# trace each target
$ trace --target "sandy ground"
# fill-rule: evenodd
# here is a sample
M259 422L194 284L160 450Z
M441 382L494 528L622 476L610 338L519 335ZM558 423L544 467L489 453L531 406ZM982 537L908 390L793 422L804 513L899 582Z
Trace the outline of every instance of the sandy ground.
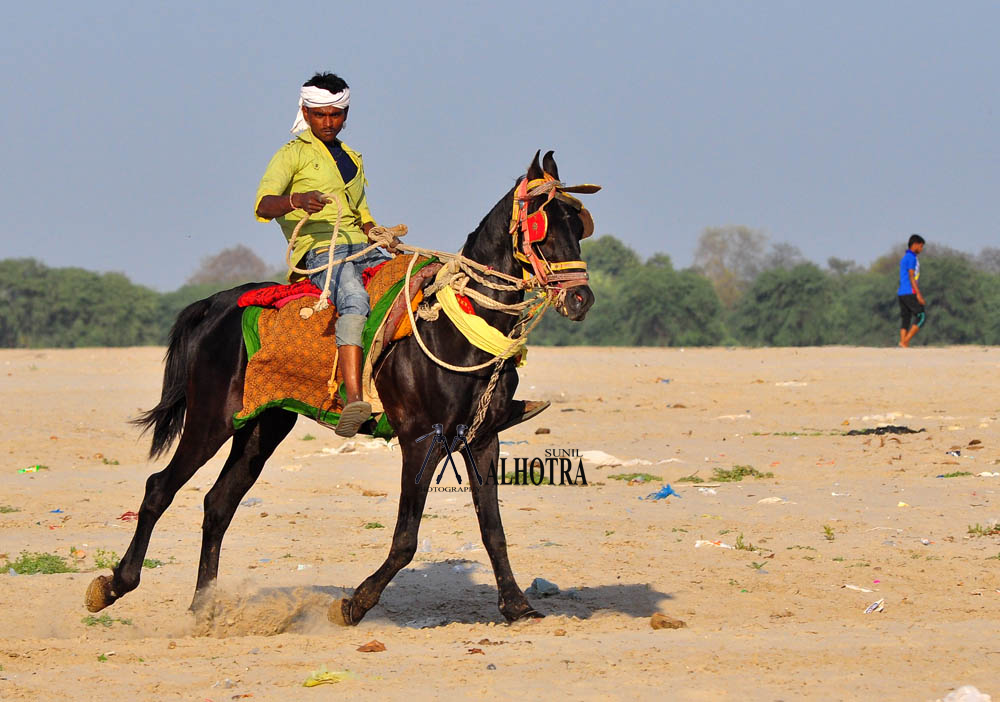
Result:
M124 554L135 524L117 518L139 507L146 477L167 463L146 461L147 443L125 421L158 400L163 349L0 350L0 504L19 509L0 516L0 565L26 550L69 555L72 546L86 553L74 574L0 576L0 700L290 700L460 698L933 700L966 683L1000 697L1000 537L969 535L969 526L1000 519L1000 480L974 474L1000 470L1000 348L736 350L532 349L519 396L554 400L546 414L501 436L511 458L543 456L546 449L598 450L651 464L605 468L584 462L589 487L500 487L512 564L522 588L540 576L560 586L562 594L533 600L546 619L507 626L496 607L496 588L467 493L433 493L421 529L422 549L357 628L340 628L326 621L326 606L377 568L388 550L398 493L398 448L331 453L345 442L302 417L249 494L255 504L239 508L224 544L217 606L200 622L189 611L200 545L201 505L229 450L225 447L178 495L154 532L148 556L164 564L144 571L142 586L110 608L111 626L86 625L83 598L98 548ZM739 464L775 474L702 490L677 479ZM628 485L609 476L634 470L659 475L682 495L659 501L639 500L661 484ZM928 430L888 439L840 434L888 422ZM306 689L302 681L320 668L353 672L345 682ZM652 630L649 617L658 611L687 622L682 630ZM694 546L699 539L757 547L757 551ZM363 654L355 649L376 638L387 651ZM885 611L865 615L865 607L881 598ZM959 470L973 475L944 479L935 476ZM17 473L37 463L47 471Z

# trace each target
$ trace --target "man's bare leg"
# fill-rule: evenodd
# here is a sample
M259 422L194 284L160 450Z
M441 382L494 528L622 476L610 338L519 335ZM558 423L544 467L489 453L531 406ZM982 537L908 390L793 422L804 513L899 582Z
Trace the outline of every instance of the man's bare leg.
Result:
M905 335L899 344L904 348L908 348L912 339L915 335L919 329L919 326L913 325Z

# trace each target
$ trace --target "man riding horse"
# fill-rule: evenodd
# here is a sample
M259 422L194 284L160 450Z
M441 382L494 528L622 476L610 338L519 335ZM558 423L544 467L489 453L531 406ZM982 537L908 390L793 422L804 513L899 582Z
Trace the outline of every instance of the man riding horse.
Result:
M470 492L484 545L496 576L499 610L509 620L540 616L517 584L508 555L496 482L473 480L477 466L499 465L499 432L536 414L548 404L513 400L518 383L515 348L523 348L528 333L549 305L573 321L582 321L595 300L579 242L594 232L593 219L572 193L596 193L598 185L563 185L552 151L540 161L537 152L527 170L468 235L460 253L429 252L448 261L421 292L437 300L419 319L413 317L408 283L417 257L409 258L404 292L412 334L399 339L378 359L373 378L388 421L399 440L401 461L399 506L390 550L381 566L348 595L331 603L327 617L339 623L356 625L377 603L387 585L415 556L420 523L434 471L422 471L425 455L418 441L433 421L447 434L459 434L472 419L466 442ZM271 454L292 429L298 416L294 407L267 406L244 422L234 421L243 402L251 357L262 352L245 335L247 309L239 304L246 293L272 287L270 283L248 283L193 303L182 311L171 329L160 402L134 421L154 434L149 455L157 458L177 439L177 448L166 467L148 477L131 543L111 574L94 577L84 599L89 612L98 612L138 587L154 527L183 485L230 439L230 453L204 501L201 553L192 609L199 611L209 602L218 574L222 539L244 497L259 478ZM365 199L362 157L337 140L347 114L349 95L346 83L331 74L319 74L302 89L301 134L277 152L262 180L255 209L260 220L277 219L290 242L293 270L303 258L310 268L365 248L370 233L394 249L400 242L371 231L375 227ZM354 434L371 409L362 400L359 373L361 328L370 305L358 278L365 265L385 259L381 253L361 263L351 261L327 273L336 285L334 300L341 315L335 329L349 405L355 406L339 435ZM470 296L471 313L456 302L458 294ZM292 242L296 221L303 226Z
M325 268L332 256L336 260L357 254L369 244L368 236L375 223L368 206L365 191L366 179L361 154L337 139L347 120L351 91L343 79L333 73L316 73L300 90L300 107L291 131L297 136L278 150L268 165L257 191L255 211L258 221L277 220L286 238L290 240L296 225L308 214L309 219L299 233L290 259L293 268L320 269L308 277L322 290L327 277ZM335 431L340 436L353 437L371 415L372 406L363 399L361 381L362 333L370 307L369 297L362 283L362 271L389 259L379 248L359 257L334 266L330 276L330 294L338 313L336 336L340 372L346 390L346 403ZM290 281L304 276L290 269L288 276Z

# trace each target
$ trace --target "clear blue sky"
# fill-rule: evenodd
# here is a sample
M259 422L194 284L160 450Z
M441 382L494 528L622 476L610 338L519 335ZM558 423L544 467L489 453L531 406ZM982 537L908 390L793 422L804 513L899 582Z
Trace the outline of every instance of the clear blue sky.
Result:
M337 71L351 83L353 101L344 140L364 153L373 213L382 224L408 223L412 242L454 251L539 149L555 149L564 181L601 183L606 190L588 198L600 234L613 233L645 256L666 251L678 266L690 265L698 234L706 226L742 223L797 246L818 263L833 255L866 263L916 233L969 252L1000 243L998 117L1000 3L991 2L635 2L333 3L138 3L113 1L94 3L19 2L6 6L0 47L5 79L0 101L2 139L0 258L34 256L50 265L124 271L136 281L165 291L179 286L205 256L243 242L277 267L285 246L276 224L256 224L251 213L256 185L271 154L288 139L299 85L317 69Z

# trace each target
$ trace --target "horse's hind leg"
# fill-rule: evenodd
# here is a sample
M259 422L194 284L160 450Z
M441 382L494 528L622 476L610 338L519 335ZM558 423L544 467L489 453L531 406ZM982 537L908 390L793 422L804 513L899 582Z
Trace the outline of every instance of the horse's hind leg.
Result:
M370 609L377 604L384 589L396 574L411 561L416 552L419 526L430 484L435 472L434 468L442 455L437 448L422 477L420 484L415 484L415 478L421 468L425 454L409 447L410 442L400 442L403 449L403 467L401 481L401 492L397 519L389 554L381 567L358 587L352 597L336 600L329 609L328 616L332 622L344 625L356 625Z
M212 422L191 421L190 416L186 423L175 454L163 470L150 476L146 483L144 499L138 513L136 529L128 549L118 565L114 568L112 577L100 576L90 583L86 596L86 605L89 611L98 612L138 586L143 562L154 526L160 517L169 506L177 492L191 477L222 445L232 434L232 430L221 426L211 428Z
M499 592L498 602L501 613L510 621L525 618L539 618L543 616L533 608L516 582L511 568L507 552L507 546L498 504L498 485L487 478L480 486L467 456L463 450L463 458L466 462L470 486L483 542L492 564ZM481 475L485 475L491 465L497 465L499 450L498 438L495 432L488 444L479 448L472 447L474 458Z
M196 609L201 605L217 577L221 544L225 533L241 500L259 477L266 461L296 423L297 415L289 411L273 408L263 413L249 426L243 428L234 435L231 452L213 488L206 494L204 503L203 539L195 594L191 608Z

